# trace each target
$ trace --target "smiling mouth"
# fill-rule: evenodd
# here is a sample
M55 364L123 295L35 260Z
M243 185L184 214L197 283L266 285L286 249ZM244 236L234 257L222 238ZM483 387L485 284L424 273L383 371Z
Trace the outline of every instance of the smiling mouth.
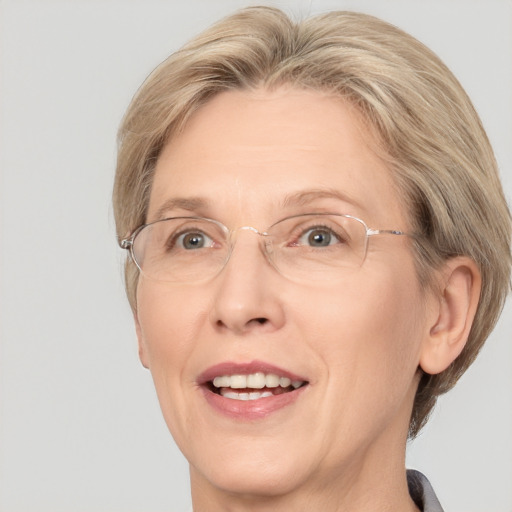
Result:
M290 378L270 373L257 372L245 375L243 374L220 375L207 382L207 386L212 392L225 398L234 400L247 401L263 399L292 392L306 385L307 381L297 380L291 380Z

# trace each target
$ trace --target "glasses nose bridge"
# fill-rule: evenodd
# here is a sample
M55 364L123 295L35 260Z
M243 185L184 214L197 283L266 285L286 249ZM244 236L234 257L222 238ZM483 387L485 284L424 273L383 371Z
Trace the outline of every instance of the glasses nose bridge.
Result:
M252 226L240 226L229 231L229 244L230 248L228 256L225 265L230 260L236 244L238 240L239 232L244 231L252 233L258 236L258 244L261 251L268 261L270 262L270 253L268 245L265 241L271 235L266 231L261 231L256 228Z
M252 226L241 226L234 229L230 230L229 231L229 235L232 247L234 246L238 238L238 233L241 231L248 231L258 235L264 239L265 237L269 236L269 233L265 231L261 231L256 228Z
M258 230L258 229L251 226L241 226L239 227L234 229L232 232L233 233L240 231L250 231L256 234L263 236L267 236L268 234L267 232Z

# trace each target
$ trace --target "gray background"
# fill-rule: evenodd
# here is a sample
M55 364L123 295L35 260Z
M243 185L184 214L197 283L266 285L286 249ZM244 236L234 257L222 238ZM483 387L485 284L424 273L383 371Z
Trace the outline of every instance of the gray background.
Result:
M121 281L121 255L115 244L110 198L115 158L115 132L124 110L140 82L158 62L214 20L249 3L244 1L72 0L0 0L0 166L0 280L0 510L4 512L181 511L189 507L187 467L161 419L150 376L138 363L135 336ZM512 512L512 309L510 299L501 321L478 360L453 392L442 399L422 436L409 447L408 464L428 474L447 512ZM283 1L266 2L298 15L338 8L366 11L399 25L432 47L452 68L473 99L497 153L509 202L512 194L512 1L503 0L433 0Z

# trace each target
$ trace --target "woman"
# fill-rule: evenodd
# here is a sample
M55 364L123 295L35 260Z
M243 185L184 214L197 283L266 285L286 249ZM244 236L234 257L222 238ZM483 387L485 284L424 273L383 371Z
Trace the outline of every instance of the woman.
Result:
M472 105L454 77L434 54L407 34L373 17L347 12L331 13L295 24L276 8L249 8L221 21L161 64L146 81L131 104L121 127L114 204L119 241L132 254L126 265L127 292L134 315L141 361L151 372L166 423L189 463L195 512L223 510L350 510L437 511L442 509L425 477L405 470L405 443L423 427L438 396L451 388L473 360L498 318L510 285L510 219L491 148Z

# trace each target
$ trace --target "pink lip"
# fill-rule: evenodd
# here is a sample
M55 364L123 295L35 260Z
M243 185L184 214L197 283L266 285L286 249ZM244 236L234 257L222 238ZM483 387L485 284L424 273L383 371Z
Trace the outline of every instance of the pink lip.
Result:
M271 373L294 380L307 381L307 379L273 365L259 361L254 361L244 364L229 362L222 363L209 368L199 376L198 381L200 388L207 403L216 411L230 418L240 421L252 421L265 418L271 414L292 404L299 398L308 386L303 386L295 390L275 396L262 398L256 400L244 401L227 398L213 392L207 384L217 376L239 374L245 375L258 372Z

